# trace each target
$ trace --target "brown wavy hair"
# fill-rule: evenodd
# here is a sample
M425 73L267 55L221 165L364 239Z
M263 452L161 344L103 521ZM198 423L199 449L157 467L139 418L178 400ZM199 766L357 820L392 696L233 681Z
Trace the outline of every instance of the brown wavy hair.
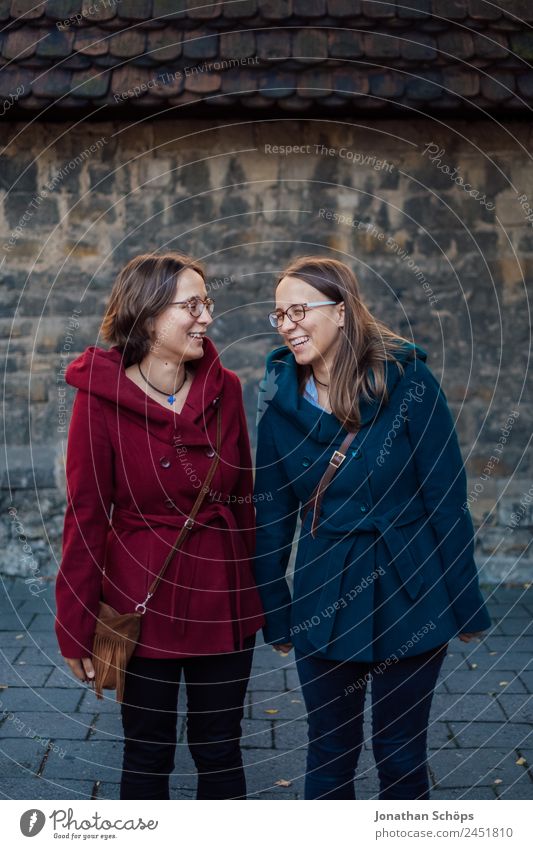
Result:
M278 277L276 285L285 277L294 277L305 281L320 292L329 300L344 302L344 327L340 329L341 337L331 370L329 399L332 412L348 431L357 431L360 426L359 402L361 397L367 401L375 400L384 404L389 403L385 379L385 361L395 361L402 375L404 370L400 362L396 361L395 355L409 341L397 334L373 316L362 300L358 281L353 271L343 262L323 256L302 256L292 261ZM301 394L311 374L311 366L298 366L299 388Z
M200 274L205 283L205 272L202 264L182 253L171 251L160 255L150 254L139 255L130 260L119 273L115 281L101 326L100 331L105 341L120 348L123 355L124 367L140 362L149 351L150 343L150 327L152 320L164 310L174 299L177 278L181 271L190 268Z

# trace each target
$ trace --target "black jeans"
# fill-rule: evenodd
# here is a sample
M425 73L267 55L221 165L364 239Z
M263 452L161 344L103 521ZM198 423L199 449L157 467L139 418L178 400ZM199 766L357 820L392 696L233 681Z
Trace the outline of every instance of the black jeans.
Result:
M354 777L363 742L363 716L367 680L372 677L372 745L380 782L379 799L400 800L429 799L426 749L429 714L435 686L447 649L447 643L422 654L397 660L391 663L340 662L296 652L296 662L308 716L309 741L305 787L305 799L355 799Z
M120 793L120 799L169 799L169 775L173 771L177 737L177 703L181 674L183 670L187 694L187 736L189 748L198 772L197 799L246 799L246 786L240 746L243 706L252 663L255 635L247 637L242 651L187 658L167 659L133 657L127 667L124 696L121 711L124 734L124 751Z

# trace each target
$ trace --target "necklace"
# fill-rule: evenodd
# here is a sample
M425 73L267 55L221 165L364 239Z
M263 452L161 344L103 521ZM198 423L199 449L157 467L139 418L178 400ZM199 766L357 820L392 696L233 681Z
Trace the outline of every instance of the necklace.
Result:
M185 368L184 377L179 387L169 394L159 389L152 384L145 376L142 371L139 362L138 364L138 368L142 378L147 384L151 388L155 391L167 397L167 400L170 406L175 402L175 395L180 391L184 384L187 378L187 372Z
M320 385L326 388L329 388L329 384L326 384L318 380L314 374L314 372L312 372L314 381Z

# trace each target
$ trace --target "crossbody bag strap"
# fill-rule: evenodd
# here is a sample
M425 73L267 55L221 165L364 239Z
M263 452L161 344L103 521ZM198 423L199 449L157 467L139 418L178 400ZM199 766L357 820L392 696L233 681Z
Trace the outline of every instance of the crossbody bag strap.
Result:
M154 594L168 566L183 542L189 531L193 526L195 518L206 496L220 460L221 438L221 423L222 419L221 406L219 405L217 412L217 426L216 449L215 456L209 470L204 483L201 489L186 521L180 530L179 534L166 558L161 570L152 583L148 591L146 599L141 603L136 606L135 610L142 614L145 612L147 603Z
M348 434L343 441L339 449L334 451L330 459L325 472L320 480L311 497L305 505L302 520L302 525L309 510L313 507L313 516L311 528L311 534L314 539L320 516L322 499L325 491L329 485L337 470L346 458L346 453L357 433L353 432Z

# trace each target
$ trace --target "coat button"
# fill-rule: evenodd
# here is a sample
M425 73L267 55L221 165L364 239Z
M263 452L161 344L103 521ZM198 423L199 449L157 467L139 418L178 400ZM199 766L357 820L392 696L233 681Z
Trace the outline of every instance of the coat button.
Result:
M360 506L360 510L362 513L366 513L369 507L369 505L368 504L363 502Z
M216 408L218 406L220 399L220 397L218 396L214 398L212 402L212 406Z
M171 464L170 460L166 457L161 457L159 460L160 465L164 468L169 468Z
M215 450L211 447L207 449L206 449L205 453L208 458L213 458L215 455Z
M302 461L302 466L304 466L306 468L310 466L310 459L306 457L304 457Z
M165 503L165 506L169 509L176 509L176 505L174 501L170 498L167 498L164 503Z
M351 452L352 457L356 459L358 459L360 458L362 453L360 448L354 448Z

